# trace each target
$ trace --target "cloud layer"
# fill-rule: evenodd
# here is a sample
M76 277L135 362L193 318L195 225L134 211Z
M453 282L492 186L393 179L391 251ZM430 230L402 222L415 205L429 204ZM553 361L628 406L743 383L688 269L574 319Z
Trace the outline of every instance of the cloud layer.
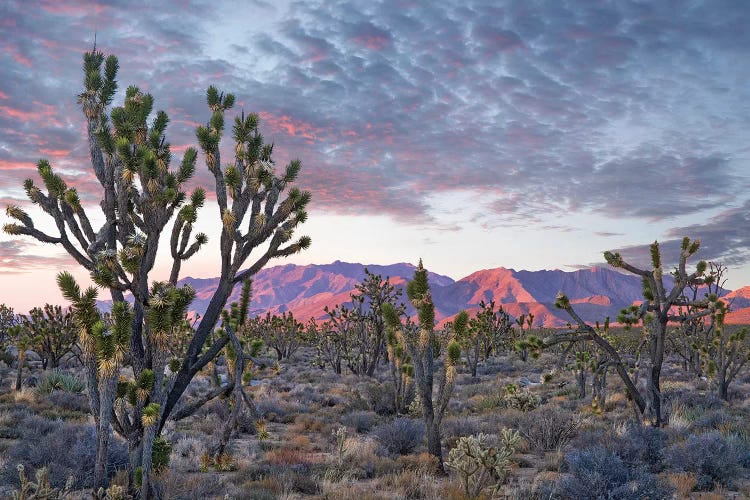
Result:
M236 94L239 108L260 112L267 137L276 142L279 162L300 157L306 167L300 181L313 192L315 209L338 214L385 214L409 224L436 225L433 199L458 191L476 193L475 203L465 207L467 223L482 226L536 223L558 231L576 227L576 214L595 214L613 219L612 227L592 231L600 236L622 232L617 220L674 221L665 237L703 236L706 252L743 264L750 258L748 223L748 129L750 125L750 29L750 4L742 1L666 2L513 1L397 2L348 1L250 2L167 1L145 8L120 2L9 2L0 5L0 199L22 199L21 180L34 174L34 160L47 156L86 194L96 182L87 170L82 118L74 99L81 83L80 59L97 31L98 47L119 56L121 89L134 82L155 95L157 106L171 113L170 140L177 148L194 143L193 128L209 117L201 96L210 82ZM550 213L564 214L563 220L550 225ZM696 224L681 223L689 215Z

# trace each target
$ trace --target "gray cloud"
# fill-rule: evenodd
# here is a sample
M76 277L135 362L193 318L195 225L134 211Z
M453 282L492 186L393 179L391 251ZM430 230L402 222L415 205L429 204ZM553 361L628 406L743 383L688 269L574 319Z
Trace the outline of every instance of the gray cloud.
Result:
M237 95L239 108L262 113L265 136L276 143L280 164L299 156L306 166L300 181L313 191L316 208L337 213L384 214L417 224L434 224L427 197L456 189L480 192L488 210L466 216L487 228L505 221L519 224L540 212L599 213L609 217L670 220L683 215L695 215L697 226L675 228L666 238L678 238L683 229L707 235L705 250L731 248L733 258L745 261L750 243L732 232L746 204L717 222L704 215L747 199L750 60L746 57L750 42L750 4L730 1L660 2L512 1L499 5L491 1L390 3L350 0L342 2L302 1L289 4L173 1L140 10L138 16L121 3L53 2L7 2L1 7L0 40L0 195L14 199L21 179L34 175L34 161L44 155L69 172L80 172L85 164L82 121L74 99L81 81L80 52L90 47L96 30L100 47L121 57L121 89L134 82L155 95L157 106L171 112L170 140L176 147L194 143L193 128L209 117L201 96L212 82ZM258 15L265 21L245 29L231 20ZM202 172L195 182L208 180Z
M667 234L667 240L659 242L665 262L676 263L679 255L682 238L686 236L701 241L701 246L696 258L720 262L730 266L740 265L746 263L750 260L750 201L746 201L743 205L729 209L711 218L705 224L695 224L671 229ZM617 249L625 258L644 266L650 261L649 252L649 245L638 245Z

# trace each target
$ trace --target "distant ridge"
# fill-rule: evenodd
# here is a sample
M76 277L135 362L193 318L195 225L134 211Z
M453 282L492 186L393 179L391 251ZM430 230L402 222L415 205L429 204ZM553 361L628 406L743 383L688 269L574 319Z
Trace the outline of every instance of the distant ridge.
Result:
M555 295L561 290L566 293L577 310L586 321L600 321L607 317L615 318L620 309L642 299L640 278L605 268L592 268L568 272L559 270L518 271L502 268L478 270L457 281L447 276L429 272L429 279L436 308L436 320L444 321L463 309L476 310L481 301L496 300L513 318L531 312L535 317L535 324L547 327L565 326L569 320L565 313L554 307ZM313 317L320 319L325 318L324 307L349 302L355 285L365 277L364 269L391 279L393 284L403 288L405 282L413 277L415 266L408 263L385 265L369 265L336 261L330 264L295 265L291 264L265 268L254 277L251 310L258 313L292 311L301 321ZM190 309L202 315L218 282L218 278L199 278L185 277L178 284L188 283L196 289L197 296ZM750 323L750 286L726 294L727 299L733 299L733 311L728 316L727 323ZM236 286L229 302L238 299L240 286Z

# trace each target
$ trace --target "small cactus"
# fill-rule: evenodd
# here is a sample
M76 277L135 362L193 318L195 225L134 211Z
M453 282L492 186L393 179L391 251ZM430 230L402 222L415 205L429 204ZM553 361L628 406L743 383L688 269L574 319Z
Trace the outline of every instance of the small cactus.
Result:
M49 479L49 474L46 467L38 468L34 475L35 481L31 481L27 478L25 468L23 464L18 464L17 469L21 488L10 495L13 500L55 500L68 498L71 493L73 486L74 479L71 475L66 482L64 488L52 488Z
M456 447L449 452L445 466L454 470L460 475L466 496L472 499L478 498L485 488L492 486L495 494L510 470L511 459L520 438L517 431L505 429L501 433L499 447L488 446L486 442L489 436L481 433L476 436L466 436L459 438Z

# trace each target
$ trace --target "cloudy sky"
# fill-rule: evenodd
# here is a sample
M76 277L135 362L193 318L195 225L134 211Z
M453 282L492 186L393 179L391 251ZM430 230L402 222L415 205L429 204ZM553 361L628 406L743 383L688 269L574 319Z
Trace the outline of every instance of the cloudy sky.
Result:
M480 268L571 269L603 261L600 252L616 248L638 261L644 244L689 236L703 239L702 257L730 264L730 288L750 283L750 5L746 0L678 1L390 1L244 1L86 2L2 1L0 13L0 204L23 204L22 180L35 176L35 161L46 157L92 204L98 200L96 182L88 167L83 117L74 99L82 85L81 54L92 47L95 32L98 48L120 58L118 104L130 83L150 92L172 120L167 133L177 157L194 140L194 127L208 119L204 93L210 83L237 96L236 110L259 112L265 137L274 142L277 164L299 157L304 165L299 184L313 192L309 221L300 230L314 239L310 251L287 261L325 263L338 260L372 263L414 262L421 256L430 270L458 278ZM73 263L55 248L4 235L0 237L0 301L24 308L45 299L56 300L54 272ZM186 266L183 275L216 276L216 252L211 244ZM207 206L200 218L201 228L217 243L219 225L215 206ZM210 185L203 165L195 183Z

